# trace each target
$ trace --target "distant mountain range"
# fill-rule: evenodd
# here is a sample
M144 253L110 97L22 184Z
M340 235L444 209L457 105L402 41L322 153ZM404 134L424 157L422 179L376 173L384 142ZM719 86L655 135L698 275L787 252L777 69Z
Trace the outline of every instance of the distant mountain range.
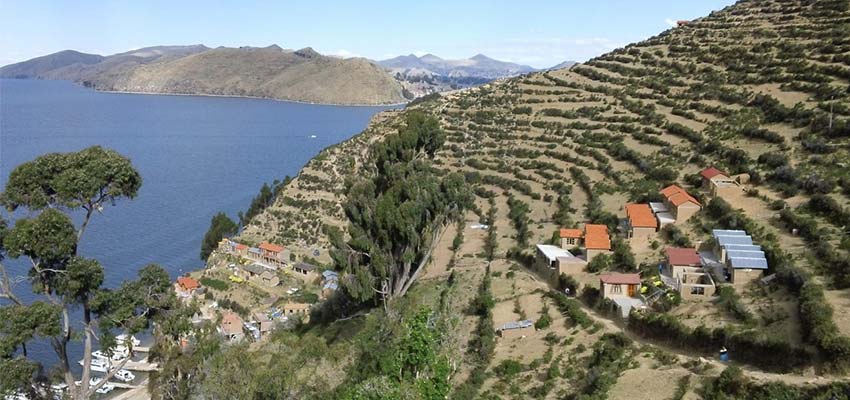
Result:
M398 79L405 83L405 88L419 97L426 94L478 85L502 78L511 77L527 73L539 71L531 66L496 60L480 54L467 59L459 59L451 60L441 58L432 54L427 54L420 57L410 54L376 62L386 68ZM570 63L566 62L558 65Z
M150 47L105 57L68 50L0 68L0 78L60 79L70 80L98 90L153 93L243 96L332 104L394 104L408 101L401 83L371 61L361 58L341 59L322 55L310 48L298 50L285 50L275 45L262 48L249 47L231 48L221 47L212 49L202 45L188 46L164 46Z
M529 66L496 60L480 54L468 59L448 60L429 54L420 57L410 55L379 61L356 58L345 59L323 55L308 47L300 50L287 50L275 45L266 47L210 48L203 45L184 46L154 46L108 56L66 50L0 68L0 78L69 80L98 90L152 93L245 96L331 104L394 104L432 93L478 85L498 79L537 71ZM575 63L565 62L557 67L567 67Z

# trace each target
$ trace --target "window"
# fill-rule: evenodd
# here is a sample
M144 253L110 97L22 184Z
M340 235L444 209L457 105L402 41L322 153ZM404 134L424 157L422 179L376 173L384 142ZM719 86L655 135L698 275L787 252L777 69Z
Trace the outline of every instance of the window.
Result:
M622 286L620 285L612 285L611 292L612 293L618 293L618 294L622 293Z

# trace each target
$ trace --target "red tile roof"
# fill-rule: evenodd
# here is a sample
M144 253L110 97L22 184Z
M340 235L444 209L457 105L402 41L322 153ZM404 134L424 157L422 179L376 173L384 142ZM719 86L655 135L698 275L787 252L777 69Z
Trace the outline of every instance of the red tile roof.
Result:
M632 227L645 228L657 228L658 223L648 204L628 204L625 206L627 218L629 218L629 222Z
M697 205L702 206L694 197L689 194L682 188L677 185L671 185L661 190L662 195L664 195L670 203L677 207L687 202L691 202Z
M201 287L200 283L196 280L190 277L178 277L177 280L178 285L184 290L193 290Z
M722 175L727 176L727 174L720 170L713 167L709 167L701 172L701 176L706 179L711 179L716 176L718 175Z
M585 248L595 250L611 250L611 244L609 235L607 225L597 224L585 224Z
M239 315L233 312L228 312L223 315L221 325L223 331L227 334L234 334L242 332L243 325L243 321Z
M674 265L696 266L700 265L700 258L698 253L695 248L675 248L671 247L665 249L666 256L669 264Z
M607 284L640 284L641 280L639 274L635 273L626 274L620 273L611 273L607 274L600 275L600 281Z
M581 230L579 229L560 229L560 238L581 238L583 234Z
M260 249L268 251L275 253L278 253L284 250L284 247L279 245L273 244L266 242L262 242L259 246Z
M248 248L248 246L244 244L237 244L236 246L236 250L244 250Z

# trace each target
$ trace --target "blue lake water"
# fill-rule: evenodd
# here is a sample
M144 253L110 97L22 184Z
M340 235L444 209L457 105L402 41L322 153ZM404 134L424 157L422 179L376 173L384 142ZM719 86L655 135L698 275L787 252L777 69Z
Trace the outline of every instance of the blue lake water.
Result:
M246 208L263 183L295 174L311 158L324 148L342 141L363 130L372 116L387 107L354 107L315 105L254 99L189 96L143 95L95 92L64 81L0 80L0 187L4 186L10 171L18 165L45 153L75 151L93 145L101 145L115 150L130 158L143 177L143 184L137 198L105 207L102 214L95 214L80 244L80 254L98 259L105 267L106 286L117 286L122 280L131 278L140 267L152 263L160 264L174 276L204 265L199 258L200 243L212 216L222 210L235 220L237 212ZM5 260L12 275L26 275L26 264ZM17 292L31 300L30 287L25 283L17 285ZM32 349L46 360L51 358L48 348Z

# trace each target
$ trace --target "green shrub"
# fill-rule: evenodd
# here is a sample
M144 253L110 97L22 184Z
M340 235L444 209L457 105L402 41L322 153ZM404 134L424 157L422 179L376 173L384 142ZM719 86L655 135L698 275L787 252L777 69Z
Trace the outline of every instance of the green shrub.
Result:
M230 287L228 282L216 279L204 277L199 280L202 286L214 289L220 291L227 291Z

